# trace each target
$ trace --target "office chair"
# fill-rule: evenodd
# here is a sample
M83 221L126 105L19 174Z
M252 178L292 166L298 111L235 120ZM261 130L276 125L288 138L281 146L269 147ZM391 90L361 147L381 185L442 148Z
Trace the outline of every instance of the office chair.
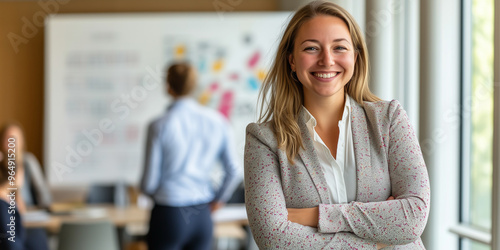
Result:
M90 222L79 222L63 223L60 230L58 243L58 250L119 250L118 239L114 225L108 221L94 221Z

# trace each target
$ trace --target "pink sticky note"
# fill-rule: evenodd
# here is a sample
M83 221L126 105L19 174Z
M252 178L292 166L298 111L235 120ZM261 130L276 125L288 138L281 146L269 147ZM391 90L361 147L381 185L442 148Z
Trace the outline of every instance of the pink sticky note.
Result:
M233 101L234 93L231 91L227 91L222 95L220 104L219 105L219 112L221 112L225 117L229 119L230 112L233 106Z
M254 68L259 60L260 58L260 52L258 51L256 51L251 57L248 62L248 67L250 68Z

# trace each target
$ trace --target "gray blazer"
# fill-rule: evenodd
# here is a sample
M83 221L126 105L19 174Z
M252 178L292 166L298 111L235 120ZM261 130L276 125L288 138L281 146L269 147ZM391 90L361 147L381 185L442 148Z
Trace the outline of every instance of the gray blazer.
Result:
M301 111L298 123L301 130L305 149L299 152L294 165L290 164L284 151L279 149L270 123L248 124L244 157L246 200L247 212L252 233L260 249L376 249L376 243L384 243L395 249L425 249L420 238L427 221L430 205L430 185L426 168L418 141L406 114L399 102L395 101L365 102L364 107L354 101L351 110L352 128L357 174L357 200L348 204L330 204L326 181L305 122L305 111ZM318 228L309 227L288 221L286 208L306 208L319 206L319 217ZM391 194L396 200L385 201Z

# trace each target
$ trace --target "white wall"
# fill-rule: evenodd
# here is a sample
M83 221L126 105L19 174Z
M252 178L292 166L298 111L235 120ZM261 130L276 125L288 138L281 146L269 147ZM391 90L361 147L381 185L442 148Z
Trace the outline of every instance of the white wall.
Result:
M425 160L429 171L431 186L431 211L428 223L423 236L425 246L429 249L458 249L458 237L449 232L450 227L458 223L459 189L459 177L460 155L459 147L460 103L460 77L461 73L460 56L460 2L453 0L422 0L420 7L421 12L420 47L420 134L420 140Z

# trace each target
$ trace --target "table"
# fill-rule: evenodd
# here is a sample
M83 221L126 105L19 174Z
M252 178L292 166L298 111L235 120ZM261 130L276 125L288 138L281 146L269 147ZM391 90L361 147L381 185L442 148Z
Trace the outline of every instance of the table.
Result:
M139 235L145 235L147 232L150 213L150 209L142 208L136 206L118 207L110 205L95 205L78 205L65 209L61 209L54 213L45 213L38 211L29 211L24 218L23 224L27 228L44 228L53 234L57 234L63 222L83 222L103 220L109 220L118 228L130 227L134 234ZM214 236L218 238L243 238L247 235L241 226L248 225L244 204L229 204L214 213L213 217L214 221Z

